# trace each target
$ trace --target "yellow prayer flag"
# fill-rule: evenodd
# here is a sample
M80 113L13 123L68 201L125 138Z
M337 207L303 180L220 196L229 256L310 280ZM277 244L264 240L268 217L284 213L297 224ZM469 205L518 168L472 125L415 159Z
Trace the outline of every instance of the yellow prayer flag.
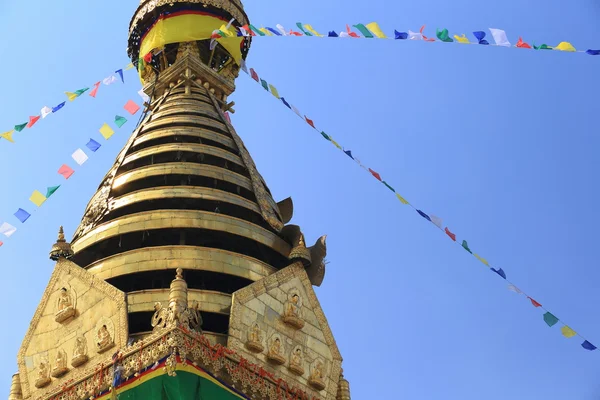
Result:
M14 143L14 141L12 137L12 135L14 132L14 130L13 130L0 134L0 138L1 137L7 140L12 143Z
M462 36L454 35L455 40L460 43L468 44L470 43L468 39L465 34L462 34Z
M369 31L370 31L378 38L387 38L387 37L383 32L379 26L376 22L373 22L365 25Z
M396 193L397 198L399 199L402 204L408 205L410 203L405 199L400 195L401 194Z
M42 193L37 190L35 190L29 199L29 200L37 206L40 207L47 199Z
M129 63L124 69L125 70L129 70L133 68L134 68L134 67L133 63Z
M271 84L269 84L270 89L272 94L277 98L280 99L280 96L276 88Z
M70 92L66 92L64 93L68 96L68 100L70 101L74 101L78 96L78 94Z
M476 258L484 264L489 267L489 264L487 260L476 254L473 254Z
M570 338L576 335L576 332L566 325L564 325L561 329L562 334L567 338Z
M236 35L228 29L226 25L222 25L219 30L225 33L226 37L235 37Z
M343 150L342 148L335 140L331 139L332 144L334 144L338 149Z
M273 36L273 35L270 31L263 27L258 29L260 30L259 31L263 32L264 33L268 36Z
M114 131L108 124L104 123L102 127L99 130L99 131L103 137L107 140L115 133Z
M304 26L306 30L313 34L314 35L318 37L322 37L324 36L320 34L309 24L305 24Z
M567 42L562 42L553 49L557 50L569 52L575 52L576 50L571 43Z

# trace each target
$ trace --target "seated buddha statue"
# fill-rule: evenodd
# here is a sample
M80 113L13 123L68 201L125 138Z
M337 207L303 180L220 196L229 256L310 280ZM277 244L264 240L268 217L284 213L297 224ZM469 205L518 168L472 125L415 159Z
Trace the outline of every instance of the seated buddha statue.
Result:
M56 378L61 376L68 372L67 361L67 356L65 351L61 349L57 352L57 355L53 369L51 375Z
M309 379L309 384L316 389L320 391L324 389L326 385L325 385L323 373L324 366L321 361L317 361L317 363L315 364Z
M304 369L302 359L302 351L298 346L293 352L291 356L290 361L289 370L298 375L303 375L304 373Z
M267 358L274 363L280 365L285 363L285 359L282 354L282 346L281 341L277 336L272 342L267 355Z
M88 361L87 349L87 345L86 341L84 337L78 337L75 342L73 356L71 364L73 367L77 367L83 364Z
M50 374L50 364L48 358L42 358L38 366L38 375L34 385L38 388L46 387L51 381Z
M285 305L283 318L282 318L285 323L297 329L301 329L304 325L304 322L301 317L300 298L298 294L294 293L291 298L291 299L286 302Z
M62 288L60 291L58 300L57 301L57 311L55 315L55 321L60 323L75 315L75 311L72 300L68 293L66 288Z
M98 349L98 352L101 353L107 350L113 346L114 342L108 330L106 325L102 325L102 327L98 330L97 335L97 340L96 344Z
M261 337L261 332L260 328L258 324L254 324L249 332L248 336L248 340L246 343L246 347L250 350L256 352L263 352L264 348Z

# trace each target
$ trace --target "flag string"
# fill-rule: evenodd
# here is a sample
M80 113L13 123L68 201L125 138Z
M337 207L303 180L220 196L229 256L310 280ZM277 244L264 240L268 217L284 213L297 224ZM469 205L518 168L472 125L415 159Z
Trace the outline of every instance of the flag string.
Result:
M345 148L339 143L329 134L317 128L313 120L304 115L290 102L280 95L277 89L259 76L253 68L249 68L243 63L242 70L257 83L276 98L286 107L293 112L326 140L332 144L388 189L395 194L397 198L403 205L407 205L423 218L432 224L459 246L464 249L508 284L508 289L518 294L525 296L535 308L539 308L545 312L542 317L545 322L550 328L560 322L562 335L568 338L576 336L583 340L580 346L589 351L596 350L596 346L589 341L581 334L575 331L561 319L558 318L545 307L507 278L505 271L501 268L496 268L484 258L471 250L466 239L459 243L455 234L446 226L444 226L442 219L431 214L427 214L408 201L403 197L387 182L382 177L378 172L364 165L356 155L350 150Z

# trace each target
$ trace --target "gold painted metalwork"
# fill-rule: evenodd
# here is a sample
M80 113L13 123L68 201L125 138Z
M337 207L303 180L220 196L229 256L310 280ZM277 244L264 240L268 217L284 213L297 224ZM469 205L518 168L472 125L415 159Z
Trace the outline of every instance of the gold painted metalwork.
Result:
M342 369L340 376L336 400L351 400L351 398L349 382L344 378L343 374L343 370Z
M165 117L151 121L145 126L146 130L162 128L167 128L171 126L176 124L183 125L190 125L194 126L194 124L212 128L217 129L223 132L228 132L223 124L212 118L199 116L195 115L174 115L176 116Z
M50 254L50 260L57 261L60 257L68 259L71 258L74 254L70 244L66 242L62 225L59 230L58 238L56 243L52 247Z
M177 136L197 137L198 138L211 140L222 144L235 151L236 151L235 145L232 139L222 134L202 128L196 127L172 127L174 128L156 130L136 138L133 146L137 146L148 141L166 137Z
M291 197L289 197L277 203L278 208L282 217L282 221L284 224L288 224L291 220L293 217L293 202Z
M188 289L188 297L190 302L198 304L198 309L201 311L229 315L230 311L232 295L216 291L193 289ZM128 293L128 309L129 313L136 312L145 312L154 311L154 307L157 302L164 304L168 303L169 293L169 289L151 289Z
M164 106L154 112L152 120L157 120L160 118L166 118L174 116L181 116L182 114L186 114L186 117L191 116L205 117L214 119L219 118L219 114L215 112L207 107L199 107L197 106L193 108L187 107L177 103L177 107L172 107L166 108L167 102Z
M10 389L8 400L23 400L21 386L19 375L18 373L12 376L11 384Z
M55 322L62 323L74 316L75 316L76 312L73 296L72 297L73 292L71 290L71 295L68 291L64 286L60 291L59 297L57 301L57 309L55 315Z
M240 157L235 155L228 151L219 148L203 144L187 143L177 143L173 144L163 144L150 147L133 153L127 156L122 164L124 165L144 157L158 154L166 152L183 151L206 154L222 158L242 166L244 165Z
M301 329L304 327L305 323L302 317L302 301L300 295L297 290L292 290L289 294L288 301L284 304L285 309L284 314L282 317L283 322L296 329Z

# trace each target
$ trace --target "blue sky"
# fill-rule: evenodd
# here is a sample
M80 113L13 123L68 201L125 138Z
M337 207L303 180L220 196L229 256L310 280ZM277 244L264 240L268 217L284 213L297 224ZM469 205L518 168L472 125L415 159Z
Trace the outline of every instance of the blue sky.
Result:
M255 39L248 62L285 97L392 184L404 197L423 210L438 216L474 250L507 272L508 277L591 341L600 346L597 252L599 144L596 121L599 56L437 43L297 38ZM504 282L453 243L332 146L246 76L238 78L233 121L278 201L291 195L295 205L294 223L301 225L309 242L328 233L328 271L318 294L344 358L344 369L355 399L385 398L390 399L597 399L600 395L600 353L581 350L579 339L562 338L558 326L547 328L540 313L523 297L507 291ZM4 319L0 393L8 393L10 377L16 370L16 353L54 266L46 257L61 223L71 237L87 203L133 128L133 118L65 183L55 170L91 137L101 141L97 128L112 120L129 98L137 99L138 84L130 70L125 85L102 86L96 100L86 95L16 137L17 145L0 141L1 180L0 219L16 224L20 230L0 248L0 262L4 276L3 295ZM0 126L8 128L64 100L63 92L91 85L128 63L125 50L128 23L138 3L134 0L87 2L30 0L0 2L3 96ZM426 26L431 37L437 26L458 34L491 28L504 28L513 44L521 34L528 43L555 45L566 39L579 49L600 48L600 5L596 0L528 2L512 0L496 3L460 0L417 2L310 0L295 2L264 0L245 4L251 20L258 25L310 23L319 31L340 30L348 23L377 21L387 33ZM33 190L61 183L65 185L22 226L10 215L19 207L34 209L27 200Z

